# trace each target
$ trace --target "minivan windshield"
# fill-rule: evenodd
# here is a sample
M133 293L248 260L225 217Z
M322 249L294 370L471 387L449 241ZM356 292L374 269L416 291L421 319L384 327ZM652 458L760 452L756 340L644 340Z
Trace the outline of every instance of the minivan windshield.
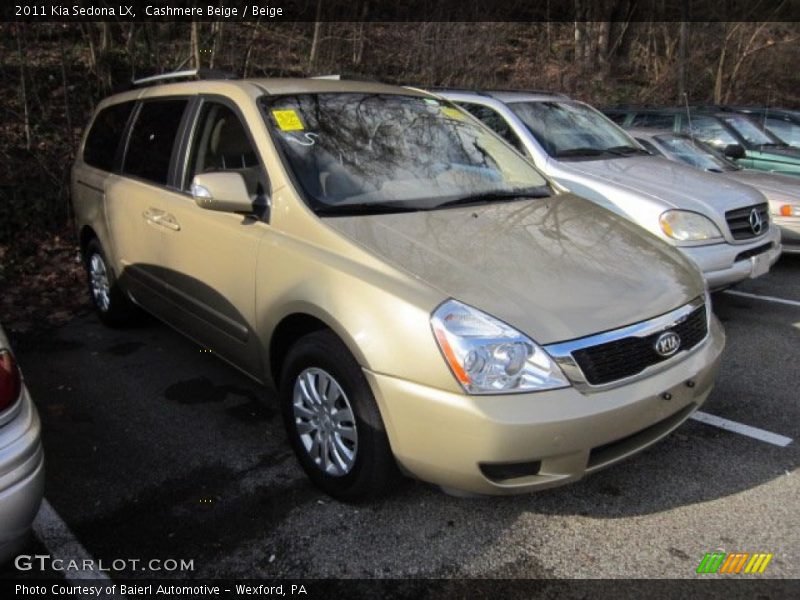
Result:
M652 136L664 152L677 160L701 169L713 172L722 172L740 170L739 166L730 161L721 153L704 143L687 136L670 134Z
M641 148L630 136L598 111L582 103L570 101L546 100L548 101L531 101L509 102L508 106L519 117L542 147L551 157L565 159L603 159L649 153Z
M430 97L376 93L353 92L264 96L261 101L265 119L288 167L300 185L309 206L320 215L348 215L435 209L462 204L477 204L549 196L552 192L545 178L528 162L488 129L451 104Z

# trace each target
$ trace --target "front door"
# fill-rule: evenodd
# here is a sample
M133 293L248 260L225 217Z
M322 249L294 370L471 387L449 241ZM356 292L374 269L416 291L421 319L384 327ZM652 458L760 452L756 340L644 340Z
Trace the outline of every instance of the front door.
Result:
M253 216L202 209L196 204L189 192L192 179L198 173L224 171L241 173L253 199L265 200L268 193L268 181L246 126L233 105L223 101L203 100L193 127L183 193L169 197L165 207L172 220L170 229L164 231L164 263L167 268L168 284L173 291L176 312L169 318L199 342L249 373L259 376L260 355L258 339L255 333L255 276L259 245L269 226Z

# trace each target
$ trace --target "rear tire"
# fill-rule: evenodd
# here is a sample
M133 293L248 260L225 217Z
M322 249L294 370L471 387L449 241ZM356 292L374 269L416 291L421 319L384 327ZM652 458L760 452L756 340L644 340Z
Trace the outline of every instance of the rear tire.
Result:
M84 255L84 260L90 297L96 312L103 323L110 327L121 327L135 323L140 315L140 311L121 288L101 246L97 239L93 239L88 243Z
M289 440L302 467L312 482L324 492L342 501L355 502L374 499L386 493L399 474L380 413L369 385L358 363L341 340L331 330L322 330L304 336L291 347L285 360L280 380L280 398L283 417Z

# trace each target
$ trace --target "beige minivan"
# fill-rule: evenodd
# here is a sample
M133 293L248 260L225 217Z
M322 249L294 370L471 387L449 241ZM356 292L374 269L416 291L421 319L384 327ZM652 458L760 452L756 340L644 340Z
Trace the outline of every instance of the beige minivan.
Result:
M636 225L553 184L503 140L456 106L423 92L373 83L298 79L252 79L160 83L113 96L100 103L85 136L72 173L73 200L91 295L102 322L123 326L141 308L159 317L258 381L277 389L289 439L305 472L323 491L343 500L367 499L387 490L401 472L455 492L485 494L524 492L569 482L614 463L650 445L680 425L709 396L724 346L724 332L712 312L701 274L681 254Z

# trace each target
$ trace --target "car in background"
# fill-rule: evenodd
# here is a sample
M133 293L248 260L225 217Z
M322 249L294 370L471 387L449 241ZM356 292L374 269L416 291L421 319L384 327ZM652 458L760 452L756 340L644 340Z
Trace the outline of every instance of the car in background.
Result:
M436 92L454 102L493 129L545 173L573 192L619 213L680 250L698 265L712 290L722 289L745 279L763 275L781 255L780 232L769 226L768 205L765 197L755 189L732 181L724 181L686 166L653 156L624 131L592 107L559 94L516 92L478 92L449 90ZM757 228L740 229L751 217L762 224Z
M739 107L721 106L721 110L741 113L747 115L763 129L767 130L791 146L800 149L800 111L780 108L766 107Z
M711 391L724 345L724 332L712 311L702 276L686 257L625 219L555 185L489 129L448 102L426 93L371 82L299 79L223 80L163 83L112 96L101 103L85 134L72 171L73 201L90 294L100 319L111 325L123 324L135 302L263 383L276 388L289 441L310 480L341 500L364 500L392 489L400 470L447 489L483 494L519 493L566 483L620 461L666 436L699 408Z
M773 222L781 229L783 253L800 253L800 180L783 175L742 168L712 147L686 134L648 129L628 130L636 140L653 153L675 161L683 163L751 186L757 189L767 197Z
M792 147L769 131L765 131L747 115L727 111L693 108L687 112L686 108L615 108L602 111L613 121L624 128L652 128L690 134L720 150L743 167L800 177L800 149Z
M21 373L2 328L0 328L0 564L12 557L24 544L43 497L44 483L44 458L40 435L41 427L38 413L24 383Z

